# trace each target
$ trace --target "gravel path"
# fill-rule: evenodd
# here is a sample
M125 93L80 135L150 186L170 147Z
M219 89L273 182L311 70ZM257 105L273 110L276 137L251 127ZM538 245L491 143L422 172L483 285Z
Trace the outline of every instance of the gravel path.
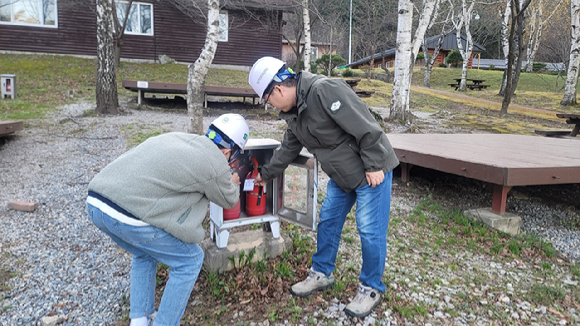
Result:
M0 325L40 325L56 320L63 325L109 325L118 320L126 307L129 285L130 257L96 229L87 219L85 203L87 184L97 172L127 149L126 136L144 130L185 131L188 117L183 112L147 111L133 111L128 115L113 117L79 117L88 106L80 104L66 107L52 117L41 122L29 121L24 131L6 139L5 145L0 145L0 238L0 255L3 269L18 273L8 283L12 290L4 292L0 314ZM524 230L535 232L549 239L565 258L580 261L580 239L578 231L571 231L563 225L554 227L550 221L571 213L526 200L510 199L508 210L522 215ZM268 120L264 121L250 120L250 130L260 130L258 137L281 137L283 122ZM40 205L33 214L8 210L5 203L12 199L35 202ZM327 318L333 318L344 325L351 325L343 314L344 304L335 301L327 310L316 313ZM402 212L410 212L420 199L395 193L392 205ZM479 257L468 256L464 264L489 269L499 275L508 267L488 264ZM381 324L395 324L387 308L383 316L372 315L360 323L367 325L382 319ZM389 269L403 275L401 280L393 280L394 286L415 273L411 267L389 265ZM418 300L429 300L460 290L443 287L442 294L422 293ZM396 241L404 241L402 228L394 234ZM445 305L450 304L443 301L440 313L444 316ZM208 126L213 117L206 117L203 123ZM460 317L467 323L471 317L467 314ZM434 268L432 274L437 274L440 268Z

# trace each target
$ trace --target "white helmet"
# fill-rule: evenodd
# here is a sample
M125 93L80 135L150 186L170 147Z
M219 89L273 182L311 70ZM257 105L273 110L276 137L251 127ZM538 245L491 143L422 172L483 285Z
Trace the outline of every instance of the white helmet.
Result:
M285 64L284 62L278 59L271 57L266 56L261 58L255 62L249 73L249 83L254 90L259 96L261 100L264 94L264 92L275 76L278 72Z
M242 153L249 137L249 128L245 120L241 115L229 113L221 115L212 122L212 125L228 137L239 147ZM217 144L221 144L227 148L232 147L213 131L211 125L206 135Z

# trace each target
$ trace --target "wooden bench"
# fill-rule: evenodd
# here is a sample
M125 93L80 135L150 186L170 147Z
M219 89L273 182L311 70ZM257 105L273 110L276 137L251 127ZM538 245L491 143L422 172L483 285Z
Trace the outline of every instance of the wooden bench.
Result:
M543 135L547 137L561 137L568 136L571 134L572 130L535 130L535 133L541 135Z
M448 84L450 87L454 87L456 91L457 89L458 91L458 89L460 85L459 83L452 83Z
M182 94L187 94L187 84L164 83L143 81L122 80L122 85L124 88L138 93L138 104L141 104L144 97L145 93ZM248 97L252 97L252 104L255 104L255 100L258 96L253 89L215 86L205 86L204 91L204 108L207 108L207 96L217 96L238 97L242 97L244 102Z
M491 85L477 84L467 84L466 87L472 90L476 89L479 90L484 89L490 86Z

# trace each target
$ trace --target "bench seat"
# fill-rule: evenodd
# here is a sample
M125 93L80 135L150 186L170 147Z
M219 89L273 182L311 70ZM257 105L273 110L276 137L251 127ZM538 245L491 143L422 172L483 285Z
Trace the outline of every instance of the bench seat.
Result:
M543 135L549 137L558 137L567 136L571 134L572 130L535 130L535 133L541 135Z
M471 84L466 84L467 88L472 89L472 90L475 89L479 90L484 89L490 86L490 85L479 84L475 85Z

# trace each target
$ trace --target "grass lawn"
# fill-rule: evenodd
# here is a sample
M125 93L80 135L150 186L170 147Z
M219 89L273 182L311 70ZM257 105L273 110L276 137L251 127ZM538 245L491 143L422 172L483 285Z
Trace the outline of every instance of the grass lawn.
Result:
M76 102L80 100L94 101L95 89L95 80L97 63L96 59L87 59L65 56L0 54L0 74L16 74L17 99L8 101L0 101L0 119L19 119L42 118L49 111L59 106ZM121 87L122 79L155 81L173 83L187 83L188 65L178 64L154 64L122 62L117 74L119 97L135 96L135 94ZM247 77L247 72L217 69L211 69L206 79L206 85L222 85L248 88Z
M94 101L96 66L96 59L87 59L64 56L0 54L0 73L16 74L17 99L0 101L0 120L42 118L50 111L62 105L74 103L80 100ZM455 112L457 108L479 110L470 114L495 116L502 98L497 96L503 72L473 69L469 70L468 78L485 79L490 88L480 91L456 92L446 84L461 75L461 68L434 68L431 79L432 90L414 88L411 94L410 103L412 111L437 112L444 110ZM562 96L563 79L554 75L530 73L522 73L517 91L512 103L524 105L536 108L565 111L580 112L576 107L562 107L558 104ZM121 87L121 83L123 79L178 83L187 82L188 66L181 64L154 64L122 62L117 74L117 80L120 99L126 99L137 95ZM541 116L510 109L509 114L526 115L541 119L540 122L523 119L514 119L515 127L489 127L489 131L528 133L534 128L553 127L561 123L552 114ZM211 68L206 78L206 85L215 85L248 88L247 72ZM362 79L357 87L363 90L375 90L373 96L363 99L369 106L388 108L391 100L392 84L379 81ZM480 119L474 116L466 116L456 111L462 117L453 119L463 126L468 126L473 119L479 121L475 128L482 124L513 124L505 119L491 118ZM415 68L413 86L422 86L423 68ZM477 103L471 99L459 99L454 93L496 102L495 106L485 102ZM436 90L446 91L446 94L437 94Z

